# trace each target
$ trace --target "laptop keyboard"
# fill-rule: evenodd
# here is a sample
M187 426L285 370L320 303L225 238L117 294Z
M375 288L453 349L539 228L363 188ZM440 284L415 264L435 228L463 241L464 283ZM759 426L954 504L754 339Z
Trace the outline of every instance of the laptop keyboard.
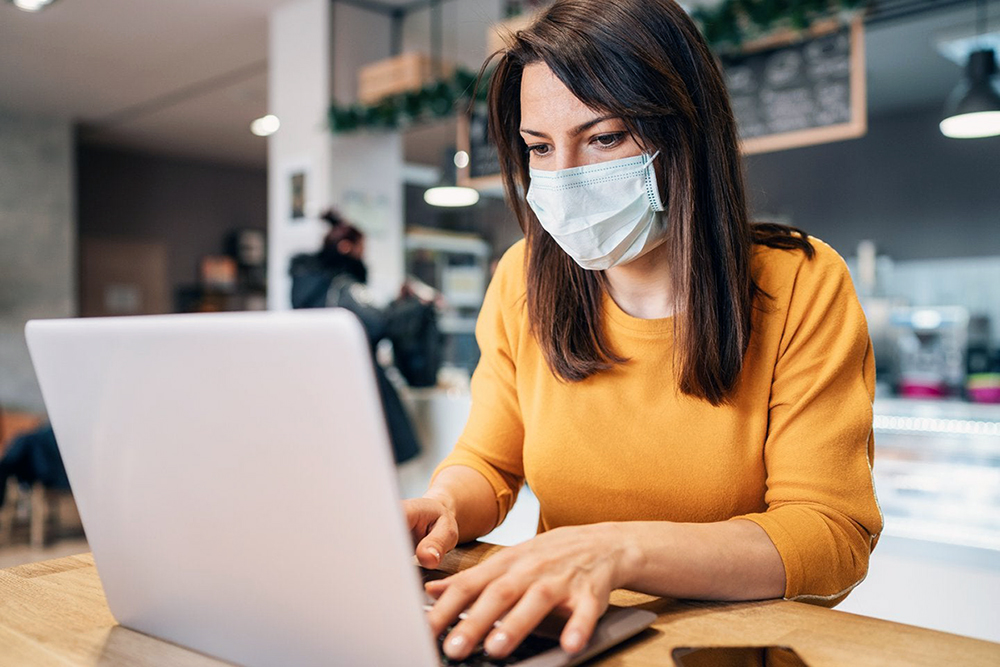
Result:
M519 662L540 654L559 645L557 640L534 635L530 635L506 658L501 659L488 656L480 644L465 660L451 660L443 653L443 642L454 626L450 626L438 638L440 661L441 667L497 667L509 665L515 665Z
M498 667L513 665L559 646L558 640L533 634L529 635L508 657L501 659L488 656L483 649L481 644L466 658L462 660L452 660L443 653L443 642L456 624L452 623L438 638L438 645L441 667ZM443 573L420 568L422 581L426 581L444 576ZM426 601L428 607L434 601L428 597Z

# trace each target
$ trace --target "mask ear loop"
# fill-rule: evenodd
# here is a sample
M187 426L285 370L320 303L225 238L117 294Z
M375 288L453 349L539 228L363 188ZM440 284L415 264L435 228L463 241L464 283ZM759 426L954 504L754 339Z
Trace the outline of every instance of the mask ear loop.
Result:
M656 181L655 174L655 170L649 168L654 160L660 153L659 149L647 159L644 165L647 196L652 210L656 212L662 212L665 208L662 203Z

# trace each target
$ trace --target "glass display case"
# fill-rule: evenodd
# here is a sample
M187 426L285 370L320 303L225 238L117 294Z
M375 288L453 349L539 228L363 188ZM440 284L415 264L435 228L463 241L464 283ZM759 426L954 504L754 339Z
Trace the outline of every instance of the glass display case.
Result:
M964 402L877 398L874 405L875 453L874 474L877 494L885 519L884 534L947 544L994 550L1000 558L1000 405L977 405Z

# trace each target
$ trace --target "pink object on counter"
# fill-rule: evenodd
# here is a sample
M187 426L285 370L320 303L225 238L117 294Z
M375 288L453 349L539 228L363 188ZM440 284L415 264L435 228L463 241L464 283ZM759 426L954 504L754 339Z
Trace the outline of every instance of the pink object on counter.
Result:
M995 386L991 387L970 387L966 389L969 397L973 402L982 403L1000 403L1000 386Z
M901 395L910 398L943 398L948 395L947 386L943 383L930 383L911 380L902 380L899 389Z

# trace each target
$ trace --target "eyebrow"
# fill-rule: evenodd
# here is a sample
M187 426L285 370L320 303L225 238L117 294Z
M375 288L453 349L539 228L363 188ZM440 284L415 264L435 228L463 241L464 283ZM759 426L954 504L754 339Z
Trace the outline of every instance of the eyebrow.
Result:
M597 124L607 120L618 119L620 116L612 115L605 115L592 120L577 126L571 131L571 136L575 136L578 135ZM543 138L549 138L547 134L537 131L521 127L519 132Z

